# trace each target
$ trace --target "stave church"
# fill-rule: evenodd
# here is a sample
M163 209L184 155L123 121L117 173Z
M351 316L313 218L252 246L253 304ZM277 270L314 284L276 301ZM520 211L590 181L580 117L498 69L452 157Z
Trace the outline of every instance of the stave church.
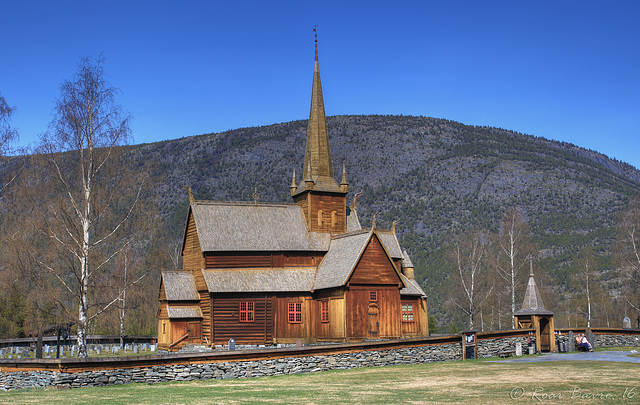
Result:
M237 344L267 345L285 343L348 342L381 339L395 339L428 336L426 295L414 278L413 265L406 251L401 248L394 230L377 229L374 217L371 228L362 227L358 218L355 198L347 205L349 186L344 165L339 183L334 176L323 99L316 41L311 104L302 177L298 183L294 170L290 186L291 204L197 201L191 196L182 245L183 269L162 272L159 296L158 323L158 349L175 351L187 345L225 345L232 337Z

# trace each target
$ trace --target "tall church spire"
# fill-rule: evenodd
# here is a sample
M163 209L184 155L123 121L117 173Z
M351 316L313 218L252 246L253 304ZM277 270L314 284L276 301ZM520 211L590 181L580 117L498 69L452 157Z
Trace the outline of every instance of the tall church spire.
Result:
M317 45L317 33L316 33L315 44L315 57L310 114L309 118L307 136L307 146L305 156L305 164L304 173L308 172L309 166L311 169L312 176L328 176L333 178L333 173L326 120L321 82L319 67ZM314 33L316 31L316 27L314 27Z
M349 185L344 167L340 184L335 180L333 169L329 144L329 140L318 61L317 38L316 33L315 44L315 56L310 113L308 125L303 177L299 184L295 185L296 179L294 178L290 187L291 195L295 203L301 207L305 216L309 230L315 232L345 233L347 228L347 219L346 196L349 190Z

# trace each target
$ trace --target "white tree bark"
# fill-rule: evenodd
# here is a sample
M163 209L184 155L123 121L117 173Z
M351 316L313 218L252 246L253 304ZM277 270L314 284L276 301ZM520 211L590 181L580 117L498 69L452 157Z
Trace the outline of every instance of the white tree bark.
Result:
M50 218L46 218L48 236L62 248L63 253L73 258L73 262L63 269L40 260L42 265L57 278L74 298L78 308L77 321L78 358L87 358L86 340L88 328L93 319L118 302L126 289L139 281L142 277L123 288L117 296L102 304L92 303L92 279L99 273L107 270L112 260L124 250L130 241L119 239L116 235L132 215L143 189L139 185L127 211L121 212L116 216L110 204L122 190L109 189L113 187L108 169L116 146L126 143L130 131L128 125L129 117L121 115L120 108L114 101L116 90L103 79L102 58L93 65L89 59L85 59L73 79L62 83L62 97L57 101L54 119L48 133L43 137L42 147L48 155L54 174L65 200L50 203Z

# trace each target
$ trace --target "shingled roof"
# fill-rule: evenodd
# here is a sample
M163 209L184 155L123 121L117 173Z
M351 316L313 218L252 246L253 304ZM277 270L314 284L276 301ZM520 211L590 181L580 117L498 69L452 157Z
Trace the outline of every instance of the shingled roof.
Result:
M292 291L299 292L303 291L307 292L312 290L316 267L303 267L291 268L285 268L220 269L210 270L203 270L203 275L209 291L214 293L229 292L285 292Z
M553 312L545 308L540 294L537 287L534 276L531 272L523 302L523 306L521 310L516 311L514 315L553 315Z
M405 286L400 292L401 296L418 296L426 298L426 294L419 285L419 283L415 280L410 279L405 276L401 274L402 281L404 282Z
M178 318L203 318L202 310L198 307L186 307L168 306L167 309L168 313L168 317L173 319Z
M308 232L303 212L300 206L291 204L219 203L215 202L194 202L191 206L191 211L194 216L202 252L227 251L328 251L330 235L326 233Z
M396 259L403 259L403 254L400 246L394 231L377 230L377 234L388 253L391 258Z
M314 290L337 287L345 285L352 273L366 248L369 241L375 232L386 251L386 245L382 235L377 232L370 230L363 230L361 231L333 237L328 251L318 268L314 285ZM386 237L386 243L390 243L390 239Z
M343 286L347 281L349 276L353 270L365 248L368 241L372 233L369 231L361 231L356 233L341 235L332 239L329 249L327 253L318 267L314 288L315 290Z
M165 291L166 297L168 301L196 301L200 299L195 282L195 278L192 272L181 270L179 271L163 271L161 274Z

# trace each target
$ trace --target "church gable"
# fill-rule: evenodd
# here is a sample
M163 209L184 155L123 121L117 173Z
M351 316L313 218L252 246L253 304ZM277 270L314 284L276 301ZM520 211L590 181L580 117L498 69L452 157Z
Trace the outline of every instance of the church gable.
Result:
M376 234L373 234L369 241L348 282L351 284L371 284L394 285L402 285L402 281L393 263L382 245L380 240Z
M183 258L183 268L195 270L200 269L204 266L204 259L202 253L199 237L192 205L189 210L186 227L184 235L182 252Z

